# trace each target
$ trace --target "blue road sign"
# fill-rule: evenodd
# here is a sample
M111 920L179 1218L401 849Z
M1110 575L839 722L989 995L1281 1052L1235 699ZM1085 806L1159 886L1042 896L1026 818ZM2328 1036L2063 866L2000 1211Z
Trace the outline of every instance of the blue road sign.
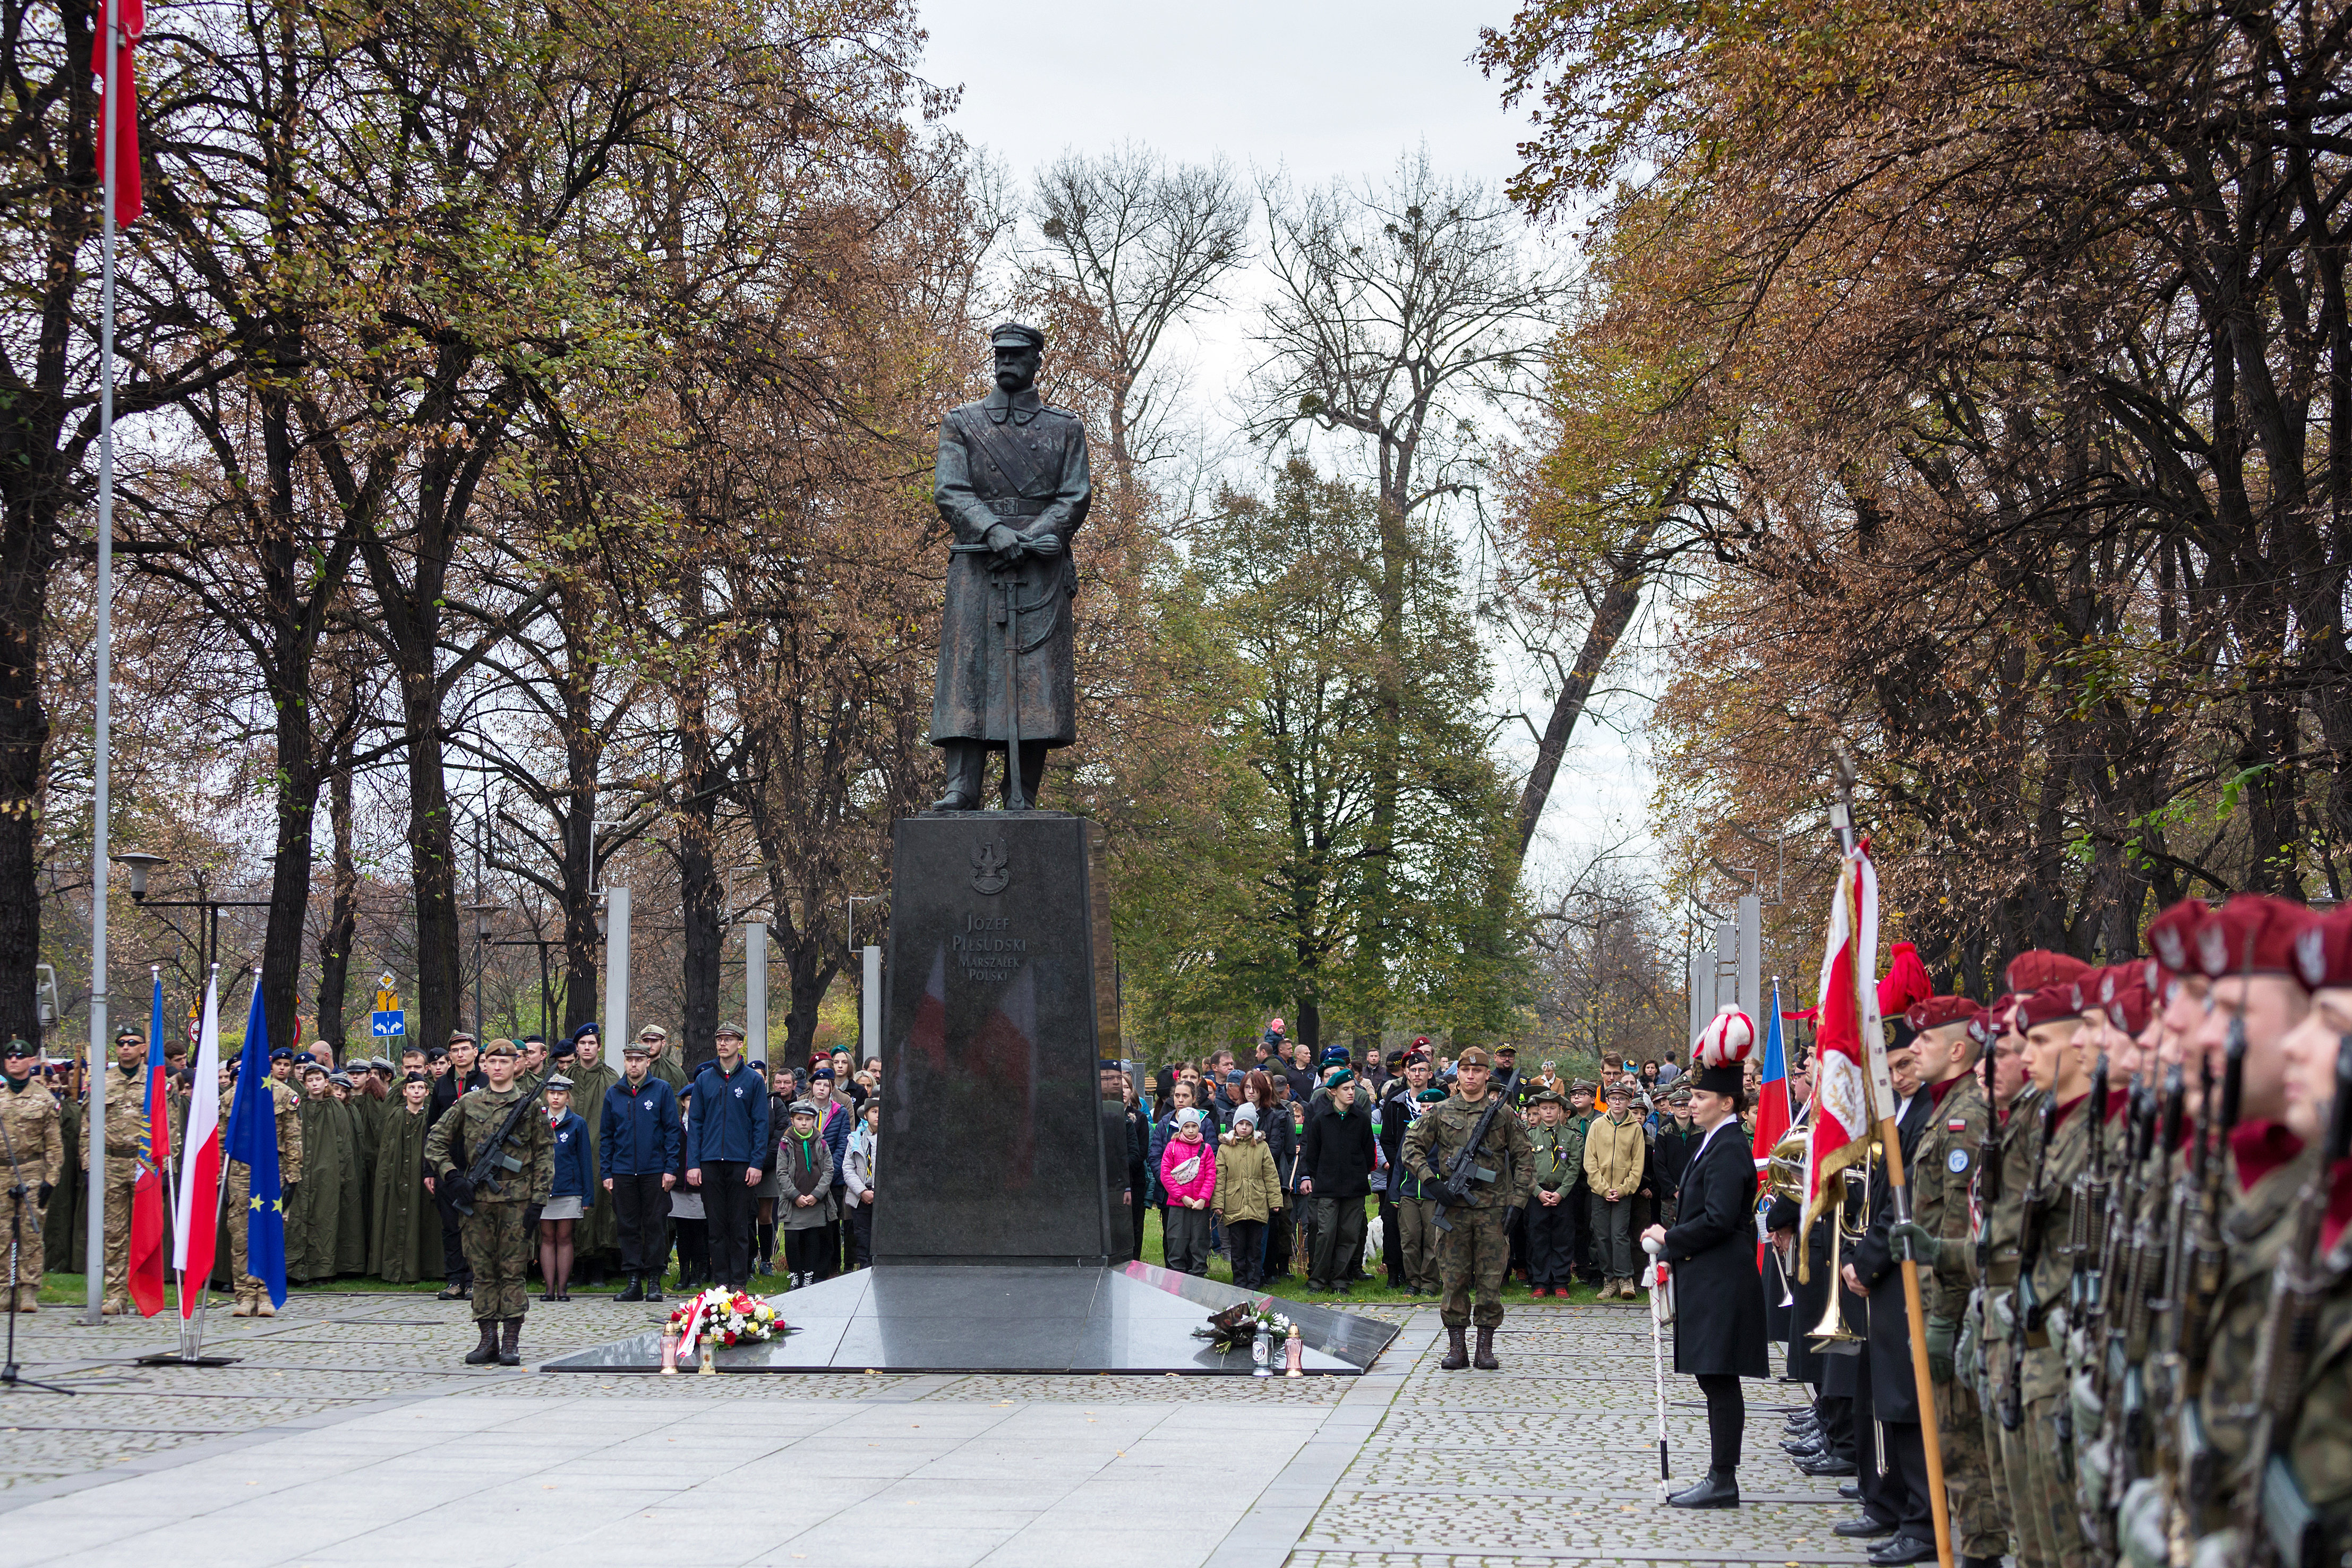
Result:
M403 1037L405 1033L404 1010L380 1010L371 1013L372 1035L376 1038Z

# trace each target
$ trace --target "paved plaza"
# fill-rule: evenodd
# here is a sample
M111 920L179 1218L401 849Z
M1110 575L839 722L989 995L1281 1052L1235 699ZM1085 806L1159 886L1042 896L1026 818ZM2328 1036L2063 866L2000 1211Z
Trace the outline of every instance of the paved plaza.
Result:
M1744 1509L1697 1514L1657 1507L1649 1334L1643 1308L1521 1304L1500 1337L1503 1374L1438 1372L1443 1339L1433 1309L1366 1308L1404 1329L1370 1375L1308 1379L980 1375L596 1375L538 1372L540 1359L646 1329L659 1310L596 1297L531 1308L523 1369L466 1369L455 1358L472 1342L457 1304L404 1295L298 1295L276 1321L215 1320L214 1347L240 1359L223 1369L142 1368L131 1360L171 1338L157 1323L79 1327L57 1308L20 1321L26 1375L68 1382L77 1396L0 1391L0 1557L7 1565L130 1562L168 1552L214 1568L365 1563L825 1565L932 1568L1116 1560L1126 1568L1432 1568L1581 1563L1860 1563L1863 1554L1828 1533L1849 1511L1829 1481L1801 1478L1779 1455L1780 1385L1752 1384ZM1704 1469L1704 1414L1686 1379L1668 1387L1676 1475Z

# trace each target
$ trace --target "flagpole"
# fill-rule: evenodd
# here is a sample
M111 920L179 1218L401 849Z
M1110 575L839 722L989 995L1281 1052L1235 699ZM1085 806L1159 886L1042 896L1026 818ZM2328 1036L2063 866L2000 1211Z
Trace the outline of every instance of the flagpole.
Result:
M1855 961L1850 966L1856 992L1857 1017L1869 1059L1870 1078L1895 1226L1910 1224L1911 1208L1900 1143L1897 1106L1892 1090L1884 1030L1876 999L1874 928L1866 941L1863 918L1863 874L1867 860L1858 850L1851 800L1855 773L1850 754L1841 745L1837 754L1838 798L1832 815L1853 870L1852 945ZM1926 1321L1917 1265L1908 1242L1897 1243L1907 1322L1909 1345L1939 1568L1954 1568L1949 1514L1934 1393L1925 1336Z
M121 96L117 85L121 0L106 0L104 10L106 78L100 118L102 179L101 372L100 420L100 478L97 530L97 623L95 676L93 877L91 915L89 1226L85 1254L87 1319L93 1323L100 1320L105 1261L105 1059L108 1021L107 890L110 747L111 543L113 487L113 401L114 306L116 249L114 195L118 174L114 119Z

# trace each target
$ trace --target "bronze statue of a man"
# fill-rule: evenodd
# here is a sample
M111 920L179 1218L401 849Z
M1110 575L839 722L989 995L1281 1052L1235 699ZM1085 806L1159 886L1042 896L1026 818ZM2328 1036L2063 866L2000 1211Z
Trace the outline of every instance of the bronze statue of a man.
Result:
M1091 495L1087 439L1077 416L1044 404L1034 388L1042 356L1042 332L1010 323L992 332L996 388L985 400L952 410L942 423L935 476L935 501L952 535L929 741L946 751L947 790L933 810L979 810L987 753L998 749L1019 760L1006 768L1004 808L1025 810L1033 805L1048 748L1075 741L1073 600L1077 580L1068 544L1086 518Z

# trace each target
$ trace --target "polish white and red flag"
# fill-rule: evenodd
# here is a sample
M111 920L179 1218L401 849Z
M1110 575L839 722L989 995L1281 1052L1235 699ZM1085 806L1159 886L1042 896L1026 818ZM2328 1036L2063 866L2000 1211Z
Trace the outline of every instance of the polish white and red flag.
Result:
M1869 1034L1876 1031L1874 1015L1866 1025L1863 1013L1864 987L1874 1002L1878 888L1866 839L1843 858L1830 915L1817 1000L1814 1106L1808 1145L1806 1219L1808 1223L1834 1199L1838 1173L1864 1158L1870 1135Z
M173 1266L181 1280L180 1306L183 1319L192 1316L214 1266L222 1166L222 1130L220 1125L217 971L208 979L192 1076L175 1218Z

